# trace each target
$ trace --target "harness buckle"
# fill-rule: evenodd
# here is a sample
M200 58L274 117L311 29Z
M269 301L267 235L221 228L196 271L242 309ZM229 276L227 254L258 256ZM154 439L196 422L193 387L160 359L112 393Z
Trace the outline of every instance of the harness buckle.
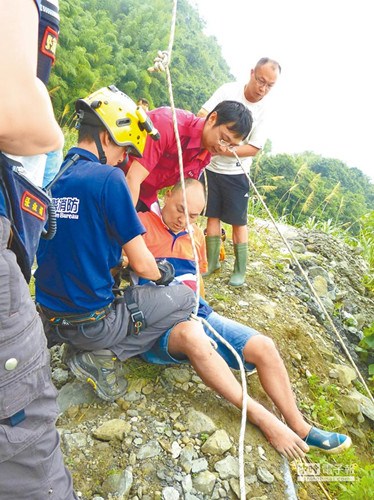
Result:
M146 325L145 318L143 312L141 311L136 303L129 303L131 304L126 304L128 309L130 312L130 318L133 324L134 328L134 334L137 335L143 330L145 329Z

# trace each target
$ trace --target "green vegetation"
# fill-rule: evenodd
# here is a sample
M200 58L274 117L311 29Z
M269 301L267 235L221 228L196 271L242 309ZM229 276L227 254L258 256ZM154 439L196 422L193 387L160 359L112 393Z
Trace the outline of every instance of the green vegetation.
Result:
M64 154L66 154L70 148L71 148L77 145L77 140L78 134L76 129L74 128L69 128L65 126L63 129L65 141L64 144Z
M339 500L360 500L365 499L369 500L374 498L373 490L374 480L374 466L367 466L364 468L360 468L356 467L357 472L355 478L355 482L352 484L347 486L341 485L340 488L344 491L338 495Z
M325 385L321 384L320 377L313 375L308 378L308 385L315 399L315 400L312 404L305 407L314 421L318 421L321 425L332 430L338 430L341 426L341 422L335 411L337 401L339 394L337 387L333 384Z
M282 218L290 224L298 226L305 225L314 226L331 234L346 231L352 236L359 236L364 215L374 219L374 215L369 216L374 206L374 186L366 175L356 168L350 168L339 160L324 158L311 152L295 155L282 154L274 155L270 154L271 146L269 142L263 153L255 158L252 169L252 179L271 212L277 219ZM259 200L253 200L250 213L262 213L263 209L259 207ZM373 223L371 223L371 237L373 237Z
M329 469L333 472L321 475L354 476L354 482L347 482L331 481L322 483L328 492L340 500L360 500L364 498L370 499L373 498L374 466L369 458L352 447L341 454L335 455L326 455L317 451L311 451L308 455L309 462L314 463L319 463L321 466L321 471ZM334 384L322 384L321 380L318 376L314 375L308 378L308 384L315 402L310 406L301 404L305 411L309 411L313 420L330 430L334 429L340 432L345 432L340 429L342 425L338 418L334 409L339 398L339 392L337 388Z
M358 239L359 239L359 243L363 250L363 255L369 266L369 271L364 279L364 283L367 288L372 292L374 292L374 209L372 211L363 216L360 220L361 224L361 227Z
M135 357L130 359L126 362L126 366L128 370L127 376L129 380L145 379L146 380L155 380L159 377L162 370L162 366L154 364L146 363L140 358Z
M29 285L30 294L33 299L35 299L35 279L32 275Z
M364 337L360 342L358 346L356 346L356 351L359 354L360 358L367 362L368 366L368 371L371 381L374 382L374 323L372 323L370 327L363 329Z
M205 443L209 437L209 434L203 432L200 434L200 438L203 443Z
M114 84L134 99L145 96L150 102L152 108L169 104L165 73L148 73L147 68L151 66L159 50L167 50L169 41L172 10L172 0L145 0L141 2L134 0L65 0L60 3L61 28L56 62L49 87L57 117L61 125L71 127L74 117L74 103L77 98L84 96L102 86ZM170 68L173 84L174 98L176 106L197 112L203 103L219 85L233 78L228 66L214 37L208 37L203 33L204 25L197 12L186 0L179 0L174 43Z
M222 294L218 293L214 293L213 296L217 301L224 302L229 302L229 301L228 297Z
M331 469L332 475L341 476L354 476L354 482L348 482L331 481L322 483L332 497L341 500L360 500L364 499L369 500L373 499L374 469L374 465L360 457L354 448L350 448L342 454L336 455L326 455L313 451L308 454L308 458L311 463L320 463L322 471Z

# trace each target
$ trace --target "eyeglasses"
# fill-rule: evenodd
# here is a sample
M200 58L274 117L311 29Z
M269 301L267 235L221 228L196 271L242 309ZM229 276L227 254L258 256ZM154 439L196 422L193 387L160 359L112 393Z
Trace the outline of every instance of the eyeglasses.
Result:
M274 85L274 83L272 83L270 84L261 78L259 78L257 77L255 71L254 73L254 77L258 86L258 87L268 89L266 90L270 90Z
M227 149L231 152L235 151L238 146L239 145L234 145L222 139L220 139L219 138L218 143L221 147L223 147Z

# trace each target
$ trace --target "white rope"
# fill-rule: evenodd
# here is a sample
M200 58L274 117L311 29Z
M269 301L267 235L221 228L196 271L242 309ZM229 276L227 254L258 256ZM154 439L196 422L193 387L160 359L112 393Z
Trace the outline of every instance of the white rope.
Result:
M184 176L184 171L182 150L179 133L177 119L174 102L170 72L168 67L166 67L166 73L169 91L169 95L171 106L174 130L176 139L178 153L179 171L181 185L183 197L183 204L187 230L189 235L194 257L196 268L196 292L195 315L197 315L199 307L200 287L200 274L199 261L194 237L193 236L193 226L190 224L189 217Z
M166 73L170 103L172 114L173 124L177 147L180 179L183 196L183 201L186 226L191 242L196 268L196 296L195 311L193 317L203 323L203 318L197 317L199 307L200 287L200 272L198 258L195 241L193 235L193 228L189 221L189 217L186 194L186 190L184 178L183 160L182 149L180 139L173 95L172 83L169 68L174 38L175 30L177 6L177 0L173 0L173 6L172 17L168 51L158 51L158 54L154 61L154 66L147 70L151 72L161 71ZM239 442L239 472L240 494L240 500L245 500L246 496L245 490L244 469L244 441L247 413L247 389L244 366L240 357L230 344L224 339L204 320L204 322L212 333L224 343L237 359L241 373L243 391L242 406L242 415Z
M239 438L239 447L238 451L240 480L240 500L246 500L244 472L244 444L246 424L247 414L247 406L248 402L247 385L246 375L242 359L236 351L204 318L194 317L198 319L233 353L233 354L238 363L240 371L243 395L242 393L242 401L241 422Z
M307 275L303 269L288 242L283 235L278 227L276 222L249 175L245 170L240 159L235 150L235 148L228 148L233 154L240 165L250 184L258 198L261 202L273 224L287 248L294 261L309 287L314 297L321 308L342 346L344 351L355 370L361 382L365 388L370 399L374 402L374 398L363 377L347 348L343 339L334 324L326 309L315 290Z
M174 132L176 140L178 155L180 181L182 190L184 211L186 223L186 228L190 238L196 267L196 293L195 314L196 316L199 308L200 286L200 274L198 258L195 242L193 235L193 228L189 221L189 216L186 196L186 192L184 176L183 157L174 100L171 77L169 67L174 38L175 30L177 6L177 0L174 0L173 5L171 28L168 51L158 51L158 55L154 61L154 66L148 69L150 72L161 71L166 73L169 96Z

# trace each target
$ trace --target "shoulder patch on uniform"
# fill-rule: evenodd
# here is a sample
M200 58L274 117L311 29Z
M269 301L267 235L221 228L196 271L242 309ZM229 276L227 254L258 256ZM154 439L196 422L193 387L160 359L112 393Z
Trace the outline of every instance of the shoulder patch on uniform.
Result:
M44 33L41 44L40 51L45 55L49 57L54 61L55 61L57 45L58 37L58 33L49 26L47 26Z
M21 201L21 209L30 214L43 221L46 220L46 204L43 202L36 196L27 191L25 191L22 196Z

